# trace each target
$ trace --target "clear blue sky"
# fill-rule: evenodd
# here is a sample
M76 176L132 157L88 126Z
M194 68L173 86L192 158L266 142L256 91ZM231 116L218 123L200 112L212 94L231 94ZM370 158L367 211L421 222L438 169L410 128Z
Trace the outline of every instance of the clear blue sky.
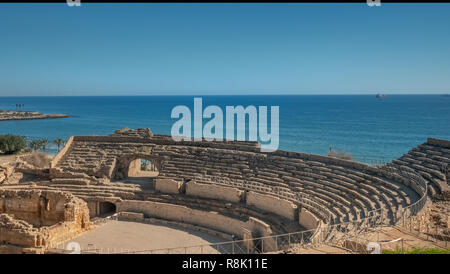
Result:
M80 7L70 7L62 4L0 4L0 96L55 95L133 95L156 94L370 94L381 92L388 93L450 93L450 4L384 4L380 7L370 7L365 4L123 4L84 4Z

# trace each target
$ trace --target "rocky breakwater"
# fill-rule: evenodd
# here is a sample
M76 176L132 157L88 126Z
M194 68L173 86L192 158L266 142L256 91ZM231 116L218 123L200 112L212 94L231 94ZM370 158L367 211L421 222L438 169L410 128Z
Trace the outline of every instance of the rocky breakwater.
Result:
M71 116L64 114L44 114L39 112L25 111L0 110L0 121L13 120L25 120L40 119L61 118L66 118Z

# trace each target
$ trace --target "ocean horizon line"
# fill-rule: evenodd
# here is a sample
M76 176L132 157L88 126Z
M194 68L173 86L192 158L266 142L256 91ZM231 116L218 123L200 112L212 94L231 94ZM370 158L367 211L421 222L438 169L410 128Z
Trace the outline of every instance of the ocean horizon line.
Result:
M259 96L374 96L380 94L391 96L435 96L450 95L450 92L446 93L380 93L369 93L371 94L364 93L352 94L354 93L331 94L143 94L115 95L38 95L40 96L33 95L29 95L5 96L1 95L0 98L27 98L58 97L58 98L65 97L165 97L185 97L208 96Z

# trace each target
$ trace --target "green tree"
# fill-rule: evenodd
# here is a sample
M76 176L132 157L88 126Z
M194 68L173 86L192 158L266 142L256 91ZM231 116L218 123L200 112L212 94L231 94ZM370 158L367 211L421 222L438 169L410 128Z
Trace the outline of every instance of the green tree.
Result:
M41 146L41 145L39 140L34 140L29 143L29 147L34 151L38 150Z
M58 149L58 153L60 151L60 147L64 144L64 140L63 140L59 138L55 139L53 142L57 145Z
M23 137L9 134L7 135L0 135L0 150L4 152L2 153L9 154L15 154L19 152L26 147L26 142L24 138Z
M41 140L40 138L39 144L40 142L40 147L41 147L43 152L46 152L46 148L48 144L48 139L46 138L42 138Z

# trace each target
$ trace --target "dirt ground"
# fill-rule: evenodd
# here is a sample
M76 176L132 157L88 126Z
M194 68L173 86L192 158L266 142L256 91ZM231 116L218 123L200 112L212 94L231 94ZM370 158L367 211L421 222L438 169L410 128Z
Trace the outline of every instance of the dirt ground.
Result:
M421 235L419 238L416 232L410 232L405 229L400 229L396 227L385 227L376 232L375 232L370 235L368 235L367 240L380 243L383 250L384 249L393 250L397 247L400 248L404 248L408 249L421 247L422 248L445 248L445 242L438 241L430 236L427 241L426 235Z
M206 245L212 243L225 242L226 240L192 230L161 225L122 221L111 221L102 225L98 228L77 237L65 243L64 247L70 242L76 242L80 244L82 250L91 251L97 253L126 253L132 251L144 251L138 253L150 253L155 254L168 253L167 250L157 250L160 249L175 248L180 247ZM208 246L201 247L193 247L186 250L187 253L220 253L215 249ZM185 248L180 248L175 250L171 250L169 253L185 253Z
M3 164L14 163L17 156L18 155L6 155L0 154L0 165Z
M296 248L294 247L289 254L348 254L351 252L349 252L344 249L337 247L326 245L321 245L323 246L316 247Z
M366 250L365 244L370 242L377 243L380 245L381 250L395 250L396 247L408 249L417 248L439 248L437 249L449 248L450 246L446 247L446 242L438 241L430 236L428 240L425 234L420 235L420 237L414 232L410 232L406 230L395 227L383 227L374 232L370 233L359 238L350 238L348 240L360 242L362 247ZM300 254L343 254L360 253L357 251L350 252L349 250L335 246L323 245L318 247L313 247L301 248L295 247L291 249L289 253Z

